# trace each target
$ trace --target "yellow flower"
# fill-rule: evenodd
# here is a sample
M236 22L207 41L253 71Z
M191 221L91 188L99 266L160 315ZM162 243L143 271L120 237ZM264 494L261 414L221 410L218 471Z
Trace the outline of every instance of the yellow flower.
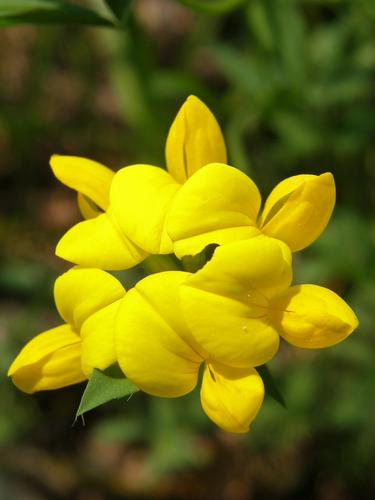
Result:
M79 223L66 233L60 241L56 250L57 255L76 264L112 270L128 268L143 260L149 254L167 254L173 252L173 245L165 226L165 219L174 196L184 182L204 165L214 162L226 162L226 150L220 128L211 112L197 97L190 96L179 111L170 129L166 144L166 159L168 172L160 168L149 165L133 165L119 170L114 176L110 186L109 203L100 205L106 212L93 219ZM86 181L92 183L91 179L85 178L83 183L76 181L75 177L81 169L85 169L84 160L81 165L75 158L75 167L63 168L65 176L56 174L66 184L70 185L99 204L84 185ZM98 178L95 182L95 188L104 172L98 170ZM96 177L95 169L90 165L90 176ZM52 164L61 161L61 157L53 157ZM104 189L107 194L108 184L106 179Z
M124 298L118 312L115 335L117 359L126 376L142 390L153 395L163 397L178 397L192 391L197 383L199 366L205 364L201 393L201 400L204 411L217 425L230 432L246 432L262 404L264 393L262 380L254 368L269 361L277 352L280 335L294 345L309 348L326 347L342 341L357 327L358 321L350 307L332 291L315 285L290 286L292 277L290 248L281 241L261 235L252 239L230 244L217 248L211 261L195 274L174 271L151 275L138 283Z
M55 389L78 383L88 378L93 368L105 369L116 361L113 333L115 315L121 300L125 293L124 288L115 278L101 270L93 269L73 268L58 278L55 283L54 293L57 310L65 323L61 325L38 335L25 345L10 367L8 373L17 387L27 393L43 390Z
M186 321L197 343L205 349L211 359L238 367L255 366L265 363L276 353L279 335L292 344L306 348L321 348L331 346L345 339L358 325L358 321L353 311L337 294L323 287L309 284L292 286L291 255L287 245L278 240L261 235L253 239L229 244L216 249L213 258L199 271L188 279L181 287L181 302Z
M201 403L206 414L219 426L229 432L247 432L251 423L260 409L264 396L264 386L261 378L254 368L248 367L239 369L222 364L210 359L203 350L195 341L187 327L180 307L179 294L180 286L191 274L175 271L169 271L151 275L141 281L127 293L119 309L116 325L115 341L118 361L126 376L142 390L154 396L167 397L179 397L193 390L197 383L199 367L204 362L204 371L201 390Z
M335 204L335 186L332 174L326 173L319 176L313 175L299 175L288 178L277 185L267 199L261 213L261 197L257 187L251 179L237 169L221 164L211 164L202 169L184 184L175 197L168 214L167 225L168 233L174 242L174 252L178 257L197 254L206 246L213 243L222 244L248 238L260 233L279 239L287 243L292 251L297 251L306 247L318 238L328 223Z
M57 245L56 254L67 260L85 267L97 267L110 270L118 270L132 267L142 261L148 254L133 243L119 227L110 206L110 189L114 175L112 170L94 161L81 157L53 155L50 161L52 170L56 177L64 184L78 192L78 204L82 214L86 220L77 224L67 232L62 241Z
M122 169L112 177L108 169L88 160L75 158L53 157L51 163L56 176L66 184L78 190L81 209L85 216L98 215L86 199L90 199L106 212L97 217L80 223L66 233L57 246L57 255L76 264L114 270L128 268L140 262L149 254L166 254L175 252L178 257L195 254L211 243L222 244L254 237L261 232L286 242L293 251L301 250L313 242L326 227L335 204L335 189L333 177L329 172L321 175L300 175L289 178L277 185L267 199L262 213L260 213L261 199L258 188L250 178L236 169L225 164L227 160L225 144L219 125L209 109L196 97L190 96L180 109L170 129L166 144L167 171L151 165L133 165Z

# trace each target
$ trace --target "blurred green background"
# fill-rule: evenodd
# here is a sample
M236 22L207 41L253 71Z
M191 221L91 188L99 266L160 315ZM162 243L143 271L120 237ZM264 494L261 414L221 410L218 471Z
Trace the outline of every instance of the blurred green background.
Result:
M0 30L0 440L0 500L97 500L131 498L337 500L375 498L375 348L375 2L371 0L134 0L123 29L66 25L8 27ZM52 282L68 265L54 257L54 245L65 230L80 219L74 194L54 179L47 163L52 153L88 156L116 169L137 162L164 165L164 142L170 124L182 101L193 92L209 105L223 127L231 163L251 175L265 196L277 182L292 174L334 172L338 193L337 207L327 230L317 242L295 258L295 282L310 282L327 286L345 297L360 317L360 329L342 345L316 353L283 345L277 358L269 364L287 403L287 410L268 397L248 436L228 435L213 426L201 411L197 392L174 401L135 395L128 401L113 402L87 414L84 422L72 423L84 385L32 396L19 393L5 375L9 364L22 345L35 334L60 323L52 301ZM111 16L103 1L77 2ZM140 269L123 276L128 284L141 276ZM202 4L217 13L201 11Z

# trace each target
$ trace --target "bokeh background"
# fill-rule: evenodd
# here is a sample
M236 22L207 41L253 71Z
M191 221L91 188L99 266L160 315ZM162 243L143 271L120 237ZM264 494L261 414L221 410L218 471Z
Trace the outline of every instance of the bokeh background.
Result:
M174 0L135 0L123 29L65 25L4 27L0 32L0 500L97 500L133 498L241 500L245 499L326 500L366 499L375 498L375 216L375 4L373 0L207 0L185 1L196 7L217 2L217 12L206 13ZM230 163L251 175L265 196L278 181L293 174L333 171L339 195L334 215L322 238L295 258L295 282L311 282L327 286L345 297L359 315L360 329L343 344L324 351L312 352L283 345L277 358L268 364L286 401L287 409L268 397L248 436L228 435L212 425L201 411L197 392L174 401L135 395L128 401L118 400L86 414L85 420L72 424L84 385L30 396L18 392L6 376L7 367L22 345L37 333L60 323L51 298L53 282L69 266L54 256L54 246L64 231L80 219L74 194L54 179L47 163L53 152L90 157L115 169L137 162L164 165L164 144L169 125L182 102L192 92L204 100L219 119L227 141ZM77 2L111 16L103 1ZM142 268L122 276L129 285L142 275Z

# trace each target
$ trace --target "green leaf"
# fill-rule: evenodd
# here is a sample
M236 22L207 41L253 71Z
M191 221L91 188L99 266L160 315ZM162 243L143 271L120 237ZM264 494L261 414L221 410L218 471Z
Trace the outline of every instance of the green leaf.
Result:
M269 369L265 364L260 366L256 367L256 369L262 378L265 388L265 392L270 396L282 406L286 409L286 404L284 399L276 384L274 379Z
M114 26L111 21L103 17L94 11L87 8L60 0L0 0L0 27L25 24L59 24L105 26Z
M177 0L182 4L193 9L208 13L215 14L219 14L227 12L236 8L245 3L246 0Z
M125 378L123 374L117 366L112 366L103 372L95 368L88 382L84 392L78 409L76 414L76 418L80 416L84 413L112 400L116 399L120 399L131 395L139 390L135 385Z
M105 0L105 2L113 13L117 18L118 20L123 21L126 16L130 10L130 8L133 2L133 0Z

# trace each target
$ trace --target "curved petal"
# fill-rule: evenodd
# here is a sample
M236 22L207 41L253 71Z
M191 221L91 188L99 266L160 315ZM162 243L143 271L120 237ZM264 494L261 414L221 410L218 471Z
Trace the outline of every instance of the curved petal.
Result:
M173 252L173 247L165 227L165 218L172 200L180 186L167 172L157 167L146 165L133 165L122 169L117 173L112 184L110 197L115 217L124 233L141 248L152 254L165 254Z
M225 245L233 242L251 239L251 238L259 236L261 234L257 228L250 226L245 226L241 227L237 227L215 230L199 235L194 236L174 242L174 253L180 260L185 256L194 256L198 254L208 246L212 244L221 245Z
M174 249L177 256L191 255L199 253L206 246L211 243L224 244L239 240L248 239L260 233L255 222L262 202L258 188L250 178L238 170L227 165L215 163L207 165L194 174L181 188L175 196L167 218L167 230L174 243Z
M279 330L282 337L291 344L304 348L319 348L328 347L342 341L358 327L358 321L353 311L339 296L330 290L316 285L299 285L292 287L273 301L273 308L280 310L274 314L275 324Z
M178 298L178 288L189 274L176 271L172 271L150 275L141 281L125 295L119 310L116 326L115 341L118 361L121 368L128 378L142 390L152 395L166 397L176 397L181 396L193 390L197 382L198 371L202 358L191 346L188 341L190 335L183 321Z
M250 307L241 302L196 288L188 286L183 286L181 292L182 304L186 321L196 341L206 353L205 357L213 362L220 362L235 367L242 368L264 364L276 355L279 345L279 337L277 332L268 320L266 308Z
M240 433L248 432L250 425L260 410L264 397L264 388L263 381L254 368L238 369L232 368L221 365L215 365L206 363L205 367L201 390L201 403L204 410L208 417L217 425L227 432Z
M122 299L119 299L94 313L85 320L81 328L82 346L82 353L81 360L83 372L89 377L94 368L103 370L115 363L117 359L116 354L114 340L115 322L119 308Z
M166 155L167 169L177 182L182 183L200 168L207 164L216 162L221 163L227 163L227 157L225 144L220 127L217 122L214 116L206 105L195 96L189 96L180 109L169 131L166 143Z
M266 237L261 236L248 240L230 244L217 248L212 259L199 271L186 280L186 283L181 285L181 301L186 321L197 343L202 347L213 362L220 362L230 366L241 368L263 364L274 356L279 346L279 340L277 332L269 320L269 301L271 297L288 287L291 280L291 265L290 252L284 243Z
M50 160L50 165L54 174L62 183L84 195L91 200L103 210L106 210L109 204L109 195L110 187L114 173L112 170L92 160L80 157L70 156L53 155Z
M81 222L72 227L60 240L56 248L56 255L70 262L87 267L96 267L108 270L121 270L130 268L136 265L146 258L148 254L129 240L117 226L112 216L107 212L95 218Z
M86 219L90 219L98 216L102 214L103 212L99 207L90 200L84 195L78 192L77 197L77 201L78 207L82 216Z
M289 178L279 184L271 193L266 202L262 217L262 230L265 234L279 239L288 244L292 251L302 250L318 238L326 227L331 216L335 202L335 186L333 177L331 173L325 173L319 176L311 175L301 175Z
M54 293L56 306L61 317L79 333L83 322L90 316L99 310L111 304L124 296L125 292L124 288L116 278L102 270L76 267L63 274L55 280Z
M186 285L197 288L242 302L247 305L257 305L264 308L271 297L277 295L290 286L292 279L292 262L291 253L287 245L280 241L263 235L260 235L251 239L232 243L216 248L212 258L201 270L187 279Z
M25 345L14 361L9 369L8 374L16 386L23 391L27 393L31 393L42 390L47 390L56 389L81 382L87 379L81 369L81 338L67 325L61 325L38 335Z

